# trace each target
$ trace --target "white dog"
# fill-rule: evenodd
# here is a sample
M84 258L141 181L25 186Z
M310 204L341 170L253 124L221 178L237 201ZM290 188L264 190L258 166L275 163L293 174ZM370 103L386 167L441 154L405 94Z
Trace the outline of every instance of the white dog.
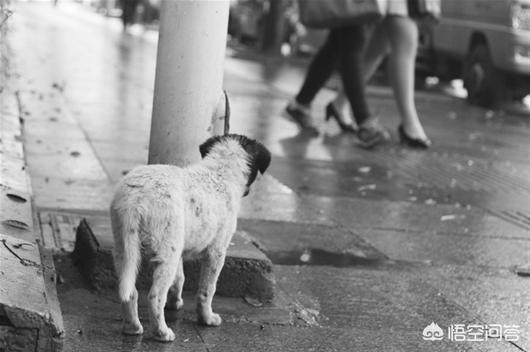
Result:
M258 172L264 173L270 162L270 152L261 144L244 136L230 134L209 139L199 147L203 159L198 163L185 168L168 165L150 165L137 167L125 176L118 185L110 208L113 234L115 242L114 253L115 266L119 280L119 296L122 302L124 318L123 333L136 335L144 332L139 320L137 306L138 294L135 283L142 256L147 254L154 266L153 281L148 296L149 315L155 339L162 341L171 341L175 339L174 332L166 325L163 308L178 309L183 306L181 291L184 284L183 259L194 254L201 254L201 266L196 303L199 323L217 327L222 321L220 316L212 311L211 305L219 274L224 264L226 252L236 227L241 198L246 195Z

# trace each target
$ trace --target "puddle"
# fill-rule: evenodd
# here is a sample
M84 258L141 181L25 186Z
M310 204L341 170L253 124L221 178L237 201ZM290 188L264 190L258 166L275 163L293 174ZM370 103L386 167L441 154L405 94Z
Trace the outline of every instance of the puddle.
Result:
M276 265L315 265L322 266L345 267L350 267L364 265L371 265L383 262L383 258L368 257L349 253L340 253L332 252L320 249L306 249L299 251L282 251L266 252L267 257Z

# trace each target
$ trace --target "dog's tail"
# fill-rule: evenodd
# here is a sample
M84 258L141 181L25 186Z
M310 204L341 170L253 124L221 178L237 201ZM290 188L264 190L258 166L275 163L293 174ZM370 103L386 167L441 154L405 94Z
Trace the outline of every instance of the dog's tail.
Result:
M133 211L126 211L118 215L111 208L111 219L115 243L114 258L115 266L119 282L119 297L122 302L129 302L135 289L136 278L141 261L139 229L140 220L138 215Z

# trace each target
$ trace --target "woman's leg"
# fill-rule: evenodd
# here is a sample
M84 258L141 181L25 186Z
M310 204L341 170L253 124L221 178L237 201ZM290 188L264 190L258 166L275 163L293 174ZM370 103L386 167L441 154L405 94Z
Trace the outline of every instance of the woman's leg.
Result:
M376 71L383 59L390 51L390 46L386 31L381 21L379 23L374 26L369 37L367 47L363 57L363 78L364 82L368 82ZM340 111L344 111L347 102L347 98L343 88L341 88L333 102L336 108Z
M426 135L417 113L414 98L414 89L415 61L418 43L418 29L416 24L411 18L402 16L390 16L385 19L384 23L391 47L391 51L389 65L391 80L394 94L402 120L402 124L406 134L413 138L426 139Z
M295 99L300 104L309 106L319 91L331 76L337 67L340 49L339 34L338 28L330 31L324 44L316 54L310 64L303 84Z
M371 116L365 94L365 88L363 64L364 51L368 32L364 26L352 26L341 29L340 35L341 51L339 58L339 68L345 93L352 108L355 120L359 127L357 134L362 146L366 148L371 148L388 140L390 137L389 133L379 124L377 117Z
M338 42L340 43L340 54L338 60L341 79L345 93L352 108L355 120L359 126L371 116L366 99L363 72L363 58L365 46L368 34L365 27L361 25L354 25L337 29Z
M389 39L385 27L384 20L380 21L374 29L364 56L363 62L364 68L364 81L367 82L370 80L377 70L384 58L389 54L391 49Z
M304 131L308 132L313 135L318 135L318 131L313 122L310 106L316 95L330 77L336 68L340 49L336 30L331 30L324 44L313 58L308 68L304 82L299 92L293 100L289 102L285 110L288 117L294 122Z

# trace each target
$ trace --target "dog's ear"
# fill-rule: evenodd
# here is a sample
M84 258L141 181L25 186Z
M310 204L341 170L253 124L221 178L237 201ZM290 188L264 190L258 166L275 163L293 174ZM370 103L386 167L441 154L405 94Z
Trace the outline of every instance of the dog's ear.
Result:
M218 142L219 142L220 138L219 136L214 136L216 137L211 137L204 142L204 143L199 146L199 150L202 158L203 158L207 155L208 155L214 145Z
M261 173L263 175L269 166L271 161L271 154L267 148L259 142L255 142L257 143L256 148L256 159L255 157L256 166Z
M237 140L247 153L250 158L250 165L251 171L255 170L250 174L255 173L259 170L263 174L269 166L271 159L271 155L268 149L264 145L257 141L249 138L243 135L232 134L227 137Z

